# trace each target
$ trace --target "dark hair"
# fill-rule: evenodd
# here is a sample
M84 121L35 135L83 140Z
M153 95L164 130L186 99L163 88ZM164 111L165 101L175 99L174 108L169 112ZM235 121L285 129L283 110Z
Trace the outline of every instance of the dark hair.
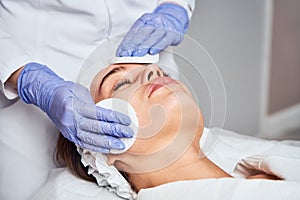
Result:
M94 176L88 174L88 168L84 166L81 162L81 155L77 152L77 148L75 144L64 138L62 134L60 134L56 145L55 154L55 160L56 164L61 166L68 167L72 173L73 174L78 177L87 181L88 181L96 183L96 180Z
M58 166L62 166L67 167L69 168L72 174L84 180L92 182L97 183L97 182L96 178L92 175L88 174L88 168L83 165L81 161L81 155L78 153L76 145L68 140L61 134L59 134L59 135L55 150L55 156L54 158L55 162ZM125 172L119 171L126 180L129 181L128 176L129 175ZM135 190L135 189L132 185L132 189Z

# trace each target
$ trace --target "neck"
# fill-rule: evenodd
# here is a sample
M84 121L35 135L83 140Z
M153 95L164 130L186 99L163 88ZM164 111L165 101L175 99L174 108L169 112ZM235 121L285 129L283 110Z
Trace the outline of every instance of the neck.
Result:
M209 178L213 178L230 177L229 175L207 158L207 157L199 155L203 155L199 147L199 140L196 141L198 142L194 142L182 156L172 164L165 168L160 170L148 173L144 173L130 174L129 175L130 182L134 183L134 187L138 192L140 189L152 187L171 182L179 181L184 180L192 180Z

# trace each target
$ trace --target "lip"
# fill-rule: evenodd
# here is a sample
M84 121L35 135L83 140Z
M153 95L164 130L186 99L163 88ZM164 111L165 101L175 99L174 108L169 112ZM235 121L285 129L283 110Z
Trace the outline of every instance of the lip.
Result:
M151 83L148 91L148 96L149 98L152 94L154 92L162 87L168 86L169 85L178 84L178 82L171 78L167 77L157 77L159 78L155 78Z

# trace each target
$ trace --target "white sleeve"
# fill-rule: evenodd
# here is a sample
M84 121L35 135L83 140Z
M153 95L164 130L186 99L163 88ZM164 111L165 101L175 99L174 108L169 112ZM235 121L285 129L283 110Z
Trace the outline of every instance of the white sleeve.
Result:
M180 5L186 9L188 13L189 18L191 19L193 11L194 11L195 7L195 0L158 0L158 5L162 3L172 2Z
M3 23L3 21L0 21L0 75L0 89L3 94L9 99L13 99L17 97L17 92L13 90L8 86L5 83L12 73L25 64L29 62L30 58L29 57L26 53L24 49L22 49L8 32L6 32Z

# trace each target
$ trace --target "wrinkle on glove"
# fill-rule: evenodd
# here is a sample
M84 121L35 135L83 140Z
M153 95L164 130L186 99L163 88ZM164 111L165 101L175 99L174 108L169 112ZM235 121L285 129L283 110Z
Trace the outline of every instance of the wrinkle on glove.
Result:
M146 13L136 21L129 31L125 36L123 40L119 46L116 55L119 57L125 57L136 56L138 57L146 55L146 54L155 55L169 46L175 46L181 43L188 28L189 24L189 18L186 9L179 5L172 3L163 3L156 8L152 13Z

